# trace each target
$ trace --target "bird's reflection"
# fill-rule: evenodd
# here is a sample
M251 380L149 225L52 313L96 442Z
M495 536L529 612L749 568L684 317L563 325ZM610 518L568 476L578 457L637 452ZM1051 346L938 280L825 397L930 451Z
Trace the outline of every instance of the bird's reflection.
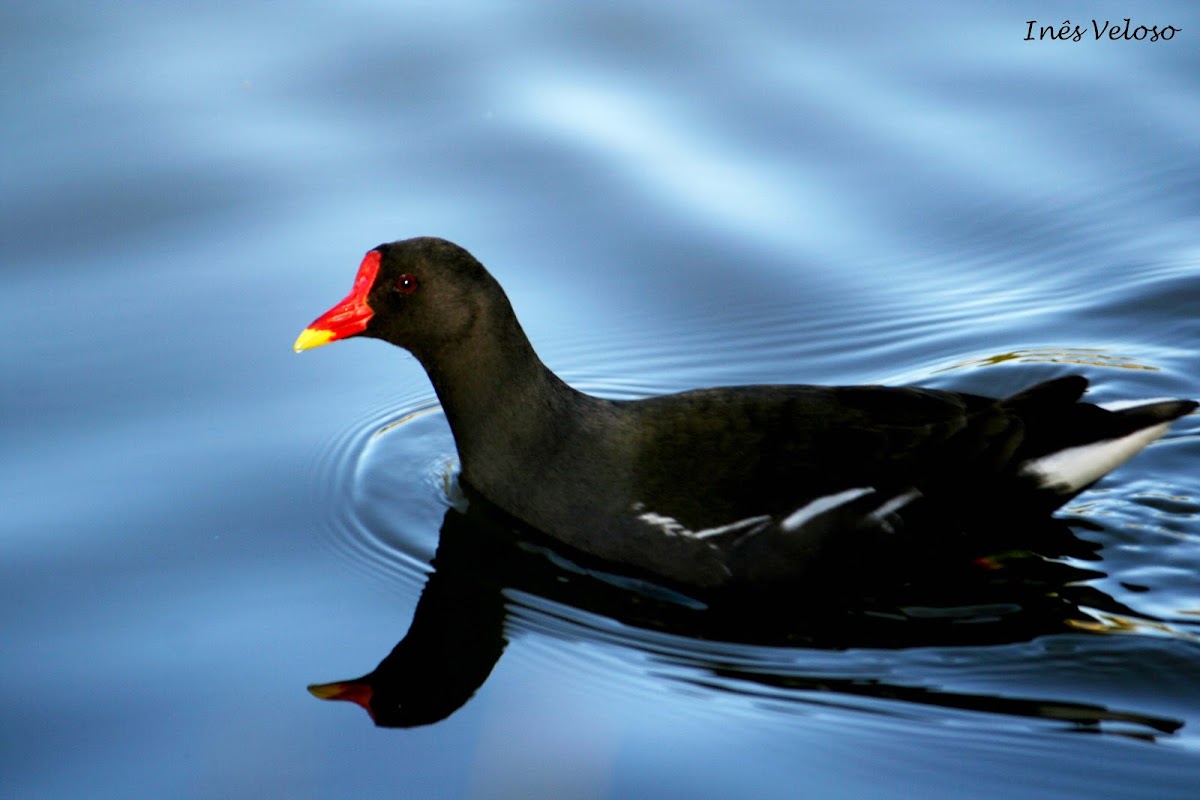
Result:
M615 621L632 630L716 643L674 660L688 667L684 680L711 689L778 697L784 691L865 697L1061 721L1081 730L1104 730L1103 723L1114 723L1114 731L1147 738L1179 729L1180 722L1067 701L954 693L886 682L883 677L843 679L797 674L795 669L772 671L760 659L751 670L737 668L727 654L759 646L827 649L1006 645L1096 624L1089 609L1125 618L1141 616L1086 582L1104 574L1077 566L1078 561L1097 561L1096 546L1076 537L1066 524L1054 519L987 535L898 537L895 547L866 553L853 549L823 556L829 560L813 567L804 588L695 597L640 579L606 573L600 566L555 549L475 495L463 510L451 508L445 514L432 574L423 591L407 634L372 672L356 679L309 686L318 698L353 701L364 708L379 727L413 727L443 720L467 702L485 681L506 647L510 589Z

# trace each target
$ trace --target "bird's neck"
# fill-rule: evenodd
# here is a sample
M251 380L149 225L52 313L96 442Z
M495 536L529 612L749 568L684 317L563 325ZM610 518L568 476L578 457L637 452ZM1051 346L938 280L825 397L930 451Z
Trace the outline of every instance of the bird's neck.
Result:
M487 495L490 485L511 484L513 475L534 472L539 458L555 451L572 427L581 409L594 399L569 387L541 362L510 309L503 318L488 326L490 335L466 340L435 354L418 354L434 387L454 435L465 480Z

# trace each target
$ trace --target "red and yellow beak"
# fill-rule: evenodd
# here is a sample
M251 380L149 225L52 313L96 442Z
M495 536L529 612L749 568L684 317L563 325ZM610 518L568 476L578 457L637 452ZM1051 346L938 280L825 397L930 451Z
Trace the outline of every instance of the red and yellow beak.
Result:
M357 273L352 290L345 298L307 327L296 340L293 350L300 352L360 333L365 329L374 312L366 301L379 271L381 254L373 250L366 254Z

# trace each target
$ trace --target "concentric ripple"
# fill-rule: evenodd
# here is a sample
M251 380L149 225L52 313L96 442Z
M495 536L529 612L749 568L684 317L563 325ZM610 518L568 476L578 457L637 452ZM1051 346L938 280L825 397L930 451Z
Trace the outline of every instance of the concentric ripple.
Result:
M323 443L311 461L309 481L328 547L364 573L402 581L406 585L419 587L430 572L445 511L462 501L456 479L458 463L452 434L437 399L431 393L412 393L386 398ZM619 381L592 381L579 388L609 397L631 399L655 393L652 389Z
M436 547L442 516L453 501L453 476L457 463L452 436L436 399L430 393L391 397L368 411L322 445L315 462L313 481L319 513L325 516L323 530L330 548L365 573L396 579L406 585L419 587L425 580Z

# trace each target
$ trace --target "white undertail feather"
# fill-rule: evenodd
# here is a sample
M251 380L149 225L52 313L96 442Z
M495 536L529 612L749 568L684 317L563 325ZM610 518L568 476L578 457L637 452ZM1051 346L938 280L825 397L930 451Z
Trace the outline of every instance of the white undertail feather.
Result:
M1127 409L1167 402L1173 402L1174 398L1164 397L1159 398L1147 398L1131 400L1119 400L1100 403L1095 404L1106 410L1115 412Z
M1022 473L1035 477L1041 486L1062 494L1068 494L1076 492L1097 480L1123 463L1165 433L1171 425L1169 421L1141 429L1120 438L1105 440L1058 451L1025 463L1022 467Z

